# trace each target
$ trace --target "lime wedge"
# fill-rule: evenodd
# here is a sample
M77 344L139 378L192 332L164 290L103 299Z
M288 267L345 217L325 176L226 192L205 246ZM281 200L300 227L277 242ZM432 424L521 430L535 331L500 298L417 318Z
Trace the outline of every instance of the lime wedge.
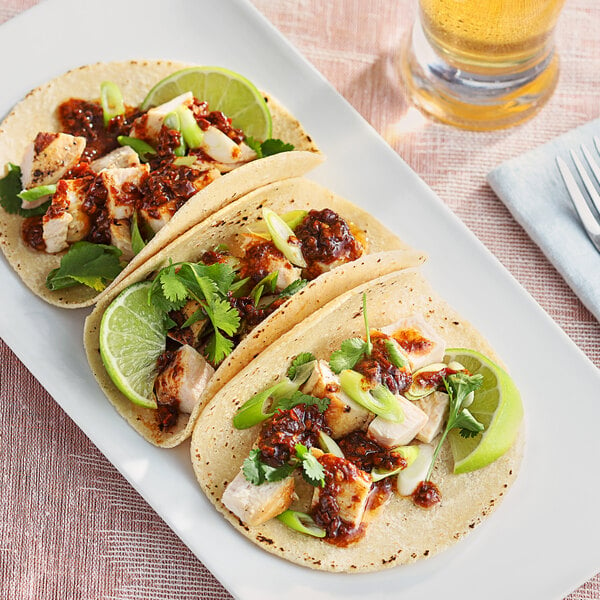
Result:
M220 67L198 66L177 71L159 82L152 88L142 103L141 109L145 110L164 103L190 90L198 100L208 102L209 109L221 111L232 120L233 126L243 131L246 135L262 142L271 137L272 129L271 117L267 104L259 90L248 80L235 72Z
M511 378L506 372L483 355L473 350L455 348L446 350L445 362L458 361L471 373L483 375L483 383L481 388L475 392L474 402L468 408L475 418L485 426L485 430L473 438L463 438L457 429L450 431L449 438L454 460L454 473L466 473L485 467L503 455L511 446L516 438L523 415L523 409L519 392Z
M157 375L157 358L164 352L166 344L166 331L164 325L163 313L152 304L148 304L148 294L152 282L143 282L128 287L112 301L103 315L100 327L100 354L108 374L118 389L133 403L149 408L157 408L153 392L154 381Z

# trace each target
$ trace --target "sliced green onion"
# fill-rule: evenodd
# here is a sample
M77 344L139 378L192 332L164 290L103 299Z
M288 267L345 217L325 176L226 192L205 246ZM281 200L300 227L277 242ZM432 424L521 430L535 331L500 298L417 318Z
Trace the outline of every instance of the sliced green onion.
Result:
M137 255L145 246L146 244L143 239L138 225L138 217L136 212L134 212L131 223L131 244L133 252Z
M368 410L385 419L396 423L400 423L404 421L404 414L397 398L384 385L379 385L372 389L366 387L367 382L363 375L353 370L347 369L340 372L340 383L343 391L353 400Z
M317 526L313 518L309 515L302 512L290 510L287 510L277 516L278 520L288 527L294 530L304 534L319 538L323 538L327 535L325 530Z
M109 81L101 82L100 94L101 104L103 112L103 119L105 128L109 124L112 119L125 113L125 108L121 92L118 86L114 83Z
M177 166L193 166L197 161L197 157L195 156L176 156L178 157L173 160L173 164Z
M392 338L386 339L384 343L386 348L389 359L392 364L398 368L402 370L406 369L409 370L409 361L408 356L396 340Z
M281 251L291 264L304 268L308 266L302 254L300 246L289 243L290 238L295 238L293 231L282 218L273 211L265 207L262 210L262 214L273 242L277 249Z
M275 410L269 410L271 406L271 400L276 401L281 398L292 394L298 388L287 378L282 381L254 395L239 408L233 419L233 424L236 429L246 429L264 421L275 414Z
M308 214L308 211L299 209L297 210L289 211L281 216L285 223L294 231L304 220Z
M146 157L149 155L154 156L157 152L151 145L140 139L132 137L122 135L117 137L118 143L122 146L129 146L137 153L139 157L142 162L147 162L148 158Z
M56 191L57 186L55 184L39 186L25 190L16 195L24 201L30 202L38 200L43 197L50 195L53 195Z
M320 430L318 443L320 448L326 453L332 454L340 458L345 458L343 452L337 443L327 434L322 430Z
M375 468L371 471L372 480L375 482L380 480L397 474L410 466L415 461L419 454L419 445L409 445L405 446L401 446L393 449L390 451L400 454L406 460L406 466L401 466L393 470L387 470Z
M174 149L175 156L180 157L184 157L186 153L186 147L184 139L181 133L181 125L179 115L175 112L171 112L164 118L163 124L169 129L174 130L179 132L180 143L179 146Z
M180 105L175 111L179 118L181 132L184 140L188 147L194 149L202 146L204 135L196 120L192 111L184 105Z
M280 215L281 219L293 230L306 218L308 211L302 210L294 210ZM262 226L261 224L257 224L251 231L252 234L267 240L272 240L271 236L266 226Z
M298 388L305 383L311 376L317 361L313 360L296 366L296 371L292 379L292 381Z
M249 295L253 300L255 306L257 306L260 299L265 289L271 294L275 292L278 276L278 271L274 271L266 276L254 286Z
M404 396L410 400L417 400L425 397L434 392L442 382L442 375L438 379L436 375L447 369L447 365L443 363L434 363L420 369L413 373L413 381L409 389Z

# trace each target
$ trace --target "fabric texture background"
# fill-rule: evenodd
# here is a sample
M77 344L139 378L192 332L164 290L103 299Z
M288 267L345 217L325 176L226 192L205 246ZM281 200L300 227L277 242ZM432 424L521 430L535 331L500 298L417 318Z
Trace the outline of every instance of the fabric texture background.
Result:
M335 86L486 245L595 364L600 368L600 326L485 181L487 173L498 165L600 115L600 40L598 33L600 6L595 0L568 0L556 31L561 63L561 77L555 94L537 117L520 127L493 133L472 133L429 122L409 106L402 88L391 79L391 60L413 20L416 2L391 0L252 0L256 6L299 50ZM188 598L219 599L231 597L75 425L0 340L0 456L2 479L0 510L0 579L3 598L14 600L56 598L92 598L106 600ZM35 0L0 0L0 23L35 4ZM600 575L570 594L569 600L600 599Z

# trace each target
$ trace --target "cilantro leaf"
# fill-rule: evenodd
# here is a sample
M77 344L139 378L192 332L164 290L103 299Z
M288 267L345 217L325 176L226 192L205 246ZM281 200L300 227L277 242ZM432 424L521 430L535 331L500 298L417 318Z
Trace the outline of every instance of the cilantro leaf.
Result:
M295 449L297 458L301 461L302 474L304 479L310 484L316 487L324 487L325 483L324 472L324 468L314 455L302 444L296 444Z
M122 268L119 259L121 251L113 246L92 243L84 241L80 241L73 244L62 258L59 267L49 273L46 280L46 286L51 290L59 290L79 284L83 284L100 291L121 272Z
M258 158L263 158L271 155L294 150L293 144L285 143L281 139L270 138L261 143L252 137L246 137L245 142L250 148L256 152Z
M353 368L363 355L368 353L368 343L361 338L351 338L342 342L340 350L334 351L331 355L329 363L333 372L337 374L344 370Z
M284 479L291 474L298 464L295 461L291 464L285 464L280 467L272 467L264 463L260 459L260 449L254 449L250 451L249 455L244 461L242 467L242 471L246 480L255 485L260 485L266 482L275 482Z
M287 375L291 380L295 377L298 367L305 364L316 360L316 357L312 353L308 352L303 352L296 356L288 370Z
M6 176L0 180L0 204L8 214L17 214L24 217L45 215L51 201L46 202L40 206L32 209L22 209L22 201L17 195L22 191L21 176L21 171L20 167L8 162L8 172ZM76 282L71 285L76 285Z
M290 397L279 399L273 409L274 410L288 410L300 404L305 404L308 406L313 405L317 406L319 412L324 413L327 409L330 402L330 398L319 398L296 391Z
M225 337L216 329L205 348L206 355L210 362L214 364L218 364L233 351L233 341Z
M242 467L242 471L246 480L255 485L259 485L264 482L264 474L261 468L260 454L260 450L256 449L250 450L250 452L248 457L244 460Z
M279 139L270 138L261 143L261 149L262 157L264 157L280 153L294 150L293 144L286 143Z
M444 378L444 384L449 397L449 402L448 417L446 426L438 443L435 449L425 480L429 480L436 460L443 443L451 430L455 428L460 428L460 433L462 437L474 437L485 429L484 425L478 422L470 412L464 405L465 401L471 392L475 392L483 383L483 378L482 374L470 375L464 372L459 372L450 375Z
M170 303L179 304L187 299L188 295L188 291L186 287L179 277L175 265L171 265L159 272L158 279L164 296Z

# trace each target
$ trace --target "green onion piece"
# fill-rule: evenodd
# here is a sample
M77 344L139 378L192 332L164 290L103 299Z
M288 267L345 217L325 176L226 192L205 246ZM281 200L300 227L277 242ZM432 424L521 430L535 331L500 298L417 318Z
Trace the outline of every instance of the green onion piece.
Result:
M175 112L171 112L164 118L163 124L169 129L174 130L180 132L179 139L180 137L180 144L174 150L175 156L180 157L184 157L186 153L186 147L185 142L181 133L181 125L179 115Z
M277 249L281 251L291 264L304 268L308 265L304 259L300 246L289 242L290 238L295 238L293 230L286 223L283 219L272 210L265 207L262 210L262 214L273 242Z
M399 453L406 461L406 466L402 466L390 471L376 468L375 466L371 472L372 480L375 482L390 476L396 475L401 471L407 468L415 461L419 454L419 445L408 445L394 448L391 452Z
M321 429L319 432L319 441L318 439L319 446L323 452L327 453L332 454L340 458L344 458L344 454L338 444L327 434Z
M276 288L277 281L278 275L278 271L275 271L265 276L262 280L257 283L251 291L249 295L253 300L255 306L257 306L260 299L265 290L269 293L274 293Z
M281 219L293 230L306 218L308 212L303 210L294 210L280 215ZM266 226L259 224L250 230L252 234L267 240L272 240L271 236Z
M413 381L409 389L404 396L410 400L417 400L425 397L434 392L442 382L442 375L436 378L436 374L443 372L447 369L447 365L443 363L434 363L419 369L413 373Z
M275 414L275 410L268 412L270 405L270 400L276 401L284 397L289 397L298 388L287 378L282 381L254 395L239 408L233 419L233 424L236 429L247 429L269 418Z
M187 107L181 104L175 111L179 117L180 127L184 140L188 147L194 149L202 146L204 136L202 130L199 126L191 110Z
M406 353L395 339L391 338L390 339L386 339L384 343L385 345L390 362L395 366L400 369L409 369L409 362L408 357Z
M110 122L114 118L125 113L125 108L121 91L115 83L109 81L101 82L100 94L104 125L106 127Z
M317 526L315 522L311 516L302 512L290 510L287 510L277 516L278 520L288 527L294 530L304 534L319 538L323 538L327 535L325 530Z
M43 197L50 195L53 195L56 191L57 186L54 184L47 185L39 186L20 192L17 196L23 200L30 202L38 200Z
M289 211L286 213L281 215L281 217L288 226L294 231L304 220L308 214L308 211L299 209L297 210Z
M197 157L195 156L176 156L178 157L173 160L173 164L176 166L193 166L197 161Z
M367 303L366 292L362 295L363 315L364 319L366 334L366 338L367 348L366 353L369 357L371 354L373 349L373 345L371 341L369 324L368 322Z
M131 223L131 243L133 252L137 255L146 245L141 234L138 224L138 216L136 212L134 212Z
M397 398L384 385L379 385L369 390L367 382L363 375L355 371L347 369L340 372L340 383L343 391L353 400L368 410L385 419L393 422L400 423L404 421L404 414Z
M152 155L150 156L156 155L156 150L150 145L144 141L137 138L126 136L121 136L116 137L118 142L121 146L128 146L132 148L139 156L140 159L143 163L148 161L147 155Z
M305 383L311 376L317 361L313 360L296 366L296 371L292 379L292 383L298 388Z

